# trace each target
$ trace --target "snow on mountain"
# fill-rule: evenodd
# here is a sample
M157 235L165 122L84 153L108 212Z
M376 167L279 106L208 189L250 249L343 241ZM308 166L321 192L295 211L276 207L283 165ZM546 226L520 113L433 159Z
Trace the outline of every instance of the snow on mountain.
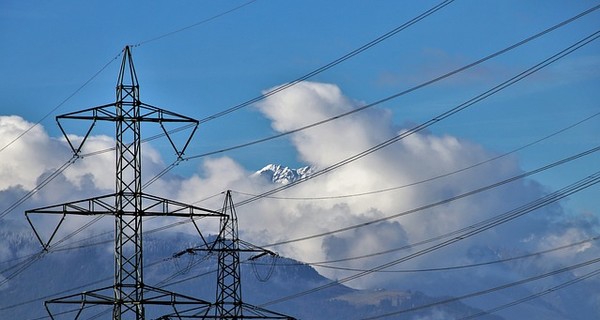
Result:
M312 167L308 166L303 167L296 169L292 169L288 167L283 166L274 164L269 164L252 175L255 176L263 177L271 182L281 184L288 184L303 178L311 175L314 171Z

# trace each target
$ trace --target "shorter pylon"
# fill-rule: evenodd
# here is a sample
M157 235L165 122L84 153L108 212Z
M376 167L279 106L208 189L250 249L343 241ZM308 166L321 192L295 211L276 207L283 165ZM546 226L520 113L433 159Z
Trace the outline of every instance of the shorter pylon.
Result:
M189 248L174 255L175 258L185 254L194 254L198 252L216 252L218 256L217 285L216 302L210 306L199 308L202 312L188 316L174 314L166 316L160 319L225 319L229 320L246 319L280 319L295 320L295 318L243 302L241 287L240 252L255 253L249 260L253 260L265 255L277 256L274 252L259 247L239 239L238 234L238 220L231 193L228 189L221 213L220 222L220 232L215 241L202 247Z

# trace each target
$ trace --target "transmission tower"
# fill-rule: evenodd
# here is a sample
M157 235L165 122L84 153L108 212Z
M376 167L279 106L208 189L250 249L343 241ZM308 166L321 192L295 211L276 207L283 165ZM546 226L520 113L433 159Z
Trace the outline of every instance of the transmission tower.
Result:
M143 193L142 186L141 123L150 122L159 124L180 160L198 126L197 120L149 105L140 101L138 80L133 63L130 47L126 46L124 51L116 88L116 102L58 116L56 117L58 124L76 157L79 155L95 124L99 121L115 122L116 131L116 176L115 193L26 211L27 219L45 250L49 250L58 230L65 219L66 215L113 215L115 223L114 263L114 285L46 301L45 305L50 317L54 319L50 306L54 304L80 304L75 320L81 318L83 309L95 305L112 306L112 316L114 320L128 319L145 320L145 306L151 305L168 307L177 313L177 305L211 305L206 301L148 286L144 283L143 266L143 218L155 216L190 218L199 233L200 231L194 219L202 216L221 217L222 213ZM63 215L47 242L42 239L30 217L30 213L44 213ZM60 123L68 120L89 120L91 124L81 142L76 146ZM168 123L186 125L193 128L182 146L178 147L165 126Z
M295 318L243 302L241 288L240 253L244 252L257 254L248 259L254 260L262 256L269 255L276 256L274 252L255 246L238 238L238 220L231 194L228 189L222 209L223 214L220 219L220 233L212 244L207 246L187 249L173 256L177 257L185 254L192 254L197 251L218 252L217 286L216 303L194 316L186 316L170 315L161 319L184 319L191 318L232 320L243 319L282 319L295 320Z

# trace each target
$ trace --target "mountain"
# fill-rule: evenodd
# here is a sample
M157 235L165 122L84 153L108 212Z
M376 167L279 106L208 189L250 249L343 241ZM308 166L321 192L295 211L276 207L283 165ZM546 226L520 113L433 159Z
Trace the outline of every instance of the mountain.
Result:
M334 282L322 276L310 266L291 259L263 257L251 263L246 262L241 264L242 299L247 303L259 305L285 297L291 297L326 284L328 288L270 305L264 308L302 319L328 320L339 319L359 319L397 311L407 307L430 303L438 299L416 291L378 290L357 290ZM47 315L43 305L45 300L88 291L111 285L113 272L112 244L91 245L101 240L111 240L96 236L96 241L84 243L76 249L51 252L46 254L0 288L0 319L36 319ZM177 233L147 236L144 243L145 279L149 285L164 285L164 289L214 302L216 287L216 256L200 254L173 257L174 253L198 245L198 238L189 234ZM4 251L3 256L13 258L12 264L3 259L2 270L16 270L24 260L14 259L24 250L31 254L37 243L29 236L25 226L13 227L9 232L3 228L0 233L10 252ZM444 319L453 319L480 311L459 302L440 306L431 310L422 310L409 314L413 319L433 319L442 315ZM87 319L104 312L102 319L110 318L109 308L100 306L87 309L82 313L81 319ZM64 306L51 305L54 314L78 308L77 303ZM147 311L147 319L153 319L161 314L149 307ZM74 313L65 313L55 319L74 319ZM489 314L480 319L503 319ZM166 285L160 282L169 279Z
M508 293L495 293L493 298L483 297L443 304L435 303L452 297L453 290L444 292L440 290L442 282L454 284L458 291L469 292L453 273L416 275L413 282L393 286L387 282L380 288L356 289L322 276L312 266L284 257L273 258L265 256L251 262L244 262L241 266L242 299L246 302L301 319L330 320L375 318L388 314L384 319L411 319L415 320L460 319L514 300L545 288L524 288ZM92 230L49 252L38 256L41 248L26 222L5 219L0 226L0 319L46 319L44 301L112 285L114 273L113 241L111 232L104 234ZM144 236L144 274L146 284L213 302L216 294L216 255L186 254L174 258L174 253L197 246L200 241L197 235L167 231ZM589 319L590 311L577 308L583 304L579 300L592 299L595 295L587 294L597 289L590 284L582 283L577 286L581 293L574 296L563 295L549 299L537 299L510 309L501 315L511 319ZM274 184L288 184L313 174L315 169L308 167L292 169L285 166L270 164L252 175ZM525 261L501 263L497 268L510 268L518 279L532 268ZM504 257L496 249L471 251L470 253L483 262ZM80 319L89 319L111 307L96 307L85 310ZM148 319L154 319L165 312L149 307L147 311ZM486 287L504 283L505 279L499 277L480 284ZM496 314L484 314L476 319L504 319ZM74 319L74 313L66 313L54 319ZM58 313L79 307L71 304L58 309ZM474 281L481 279L473 272ZM406 313L398 313L408 309L416 309ZM428 308L417 308L425 305L434 305ZM110 317L109 313L99 319Z
M490 261L509 259L504 262L490 264L484 268L467 268L441 272L421 272L392 275L393 270L385 270L388 281L379 281L380 289L364 290L333 298L339 301L363 308L371 307L378 310L374 314L385 314L384 307L392 303L398 305L407 300L417 300L423 303L400 306L404 309L424 304L431 296L444 296L449 297L477 292L484 292L488 289L549 272L569 265L568 261L552 263L540 263L543 257L511 260L512 257L531 253L519 245L508 246L501 242L482 245L475 242L464 242L457 245L466 247L465 264L486 264ZM523 297L531 297L540 292L550 293L531 300L526 300L502 310L497 313L507 318L548 319L589 319L600 312L600 305L596 288L597 284L592 281L584 281L569 290L549 290L547 289L575 278L588 271L577 271L564 273L486 294L481 294L463 301L471 306L487 310L510 304ZM275 184L287 184L314 174L314 170L309 167L294 169L279 165L271 164L253 174L262 177ZM361 234L347 237L359 240L346 242L355 246L371 241L369 232ZM305 203L294 207L290 212L310 209ZM335 244L336 249L345 250L347 245L342 242ZM454 317L443 313L436 318L443 319L450 319ZM336 200L335 205L343 208L345 202ZM405 292L412 292L405 301L401 298ZM400 318L412 318L413 315L399 314ZM371 267L367 263L365 267L354 268L359 271ZM313 211L326 213L328 209L324 205L321 211ZM428 264L435 266L437 262L433 258ZM440 260L441 265L454 263ZM411 268L399 265L398 269ZM320 246L325 249L325 239ZM335 235L328 240L336 241ZM352 199L360 202L362 198ZM364 245L365 249L373 246ZM433 310L441 310L436 306ZM387 231L382 227L382 233ZM458 265L463 262L453 262ZM342 278L352 273L346 273ZM341 255L342 258L350 255ZM373 251L363 251L369 253Z
M252 175L255 176L262 177L270 182L278 184L283 184L285 185L311 175L314 171L312 167L308 166L303 167L296 169L291 169L287 167L279 165L273 164L269 164Z

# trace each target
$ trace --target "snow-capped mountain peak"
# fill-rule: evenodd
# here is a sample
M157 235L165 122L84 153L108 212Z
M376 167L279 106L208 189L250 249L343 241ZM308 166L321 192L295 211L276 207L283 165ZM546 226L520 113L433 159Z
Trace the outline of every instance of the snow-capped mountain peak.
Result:
M288 184L308 176L313 172L313 168L309 166L293 169L280 165L273 164L269 164L252 175L263 177L269 181L274 183L283 184Z

